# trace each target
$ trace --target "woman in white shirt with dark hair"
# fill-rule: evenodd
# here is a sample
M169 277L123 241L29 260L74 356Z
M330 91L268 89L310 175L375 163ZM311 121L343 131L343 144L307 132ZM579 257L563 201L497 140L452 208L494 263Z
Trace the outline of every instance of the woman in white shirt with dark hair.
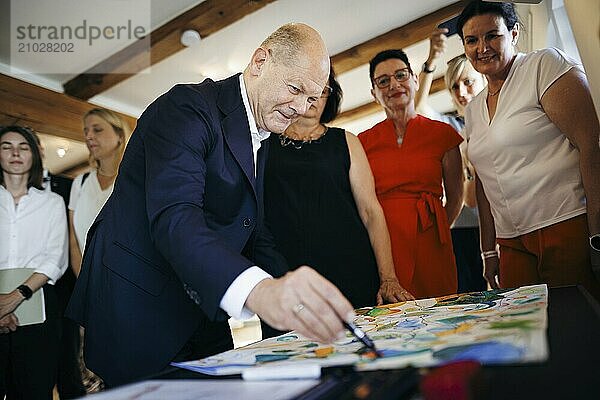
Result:
M583 67L556 48L541 49L527 54L519 53L514 49L519 37L520 25L513 4L475 1L468 4L458 18L458 31L463 41L465 53L475 69L486 77L489 86L470 102L465 112L467 155L477 171L476 187L480 218L481 244L486 279L493 288L545 283L551 286L581 284L600 298L600 288L592 273L593 257L600 255L600 157L599 140L600 128ZM500 254L495 250L498 243Z
M27 269L23 282L19 281L9 293L0 294L0 399L6 395L10 398L52 399L52 390L56 382L60 328L60 317L55 293L52 285L62 276L68 266L67 249L67 225L63 200L59 195L45 191L42 185L42 160L34 135L30 130L17 126L10 126L0 129L0 238L0 273L8 280L8 270ZM15 311L43 287L43 303L45 307L45 322L20 327Z
M79 175L73 182L71 190L69 206L69 222L70 226L69 247L73 267L78 276L81 266L82 253L85 248L87 232L106 201L112 192L114 183L127 140L131 133L130 128L117 114L109 110L97 108L89 111L84 115L84 135L86 144L90 153L90 162L94 168L91 172Z

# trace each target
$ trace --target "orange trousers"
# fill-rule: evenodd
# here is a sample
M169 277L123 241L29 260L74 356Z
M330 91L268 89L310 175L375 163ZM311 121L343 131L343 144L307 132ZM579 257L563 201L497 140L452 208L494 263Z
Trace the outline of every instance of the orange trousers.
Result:
M600 300L600 285L592 273L591 265L587 216L584 214L537 230L514 238L506 239L497 239L500 249L500 286L505 288L544 283L551 287L578 284L583 285L595 298Z

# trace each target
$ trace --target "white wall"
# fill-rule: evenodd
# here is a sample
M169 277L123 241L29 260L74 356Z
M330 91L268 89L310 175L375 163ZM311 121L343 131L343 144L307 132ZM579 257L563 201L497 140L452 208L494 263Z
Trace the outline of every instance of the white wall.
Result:
M575 38L587 75L589 81L597 115L600 115L600 2L597 0L564 0L564 4L568 15Z

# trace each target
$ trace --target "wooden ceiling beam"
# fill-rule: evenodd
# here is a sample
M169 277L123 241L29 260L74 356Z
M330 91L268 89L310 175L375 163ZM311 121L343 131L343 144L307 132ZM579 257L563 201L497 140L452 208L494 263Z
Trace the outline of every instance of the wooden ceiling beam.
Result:
M438 78L433 80L432 83L429 93L430 95L446 89L446 85L445 82L444 77L440 77Z
M354 121L363 118L367 117L378 112L382 111L383 109L377 102L374 101L367 103L349 110L339 113L337 117L330 123L327 125L336 126L340 126Z
M459 14L465 6L466 1L458 1L422 17L407 24L364 42L331 57L333 67L338 75L368 63L379 52L388 49L405 48L428 39L434 28L441 22ZM340 113L331 124L336 125L345 124L381 111L381 107L374 101ZM443 77L434 80L430 90L430 95L446 88Z
M82 116L88 111L96 106L87 102L7 76L0 73L0 123L5 124L16 124L30 127L38 132L83 142L83 130ZM134 129L136 124L136 119L128 115L117 113Z
M378 36L332 56L332 63L335 71L338 75L368 63L377 53L383 50L390 49L404 48L429 38L433 30L439 23L460 13L466 4L466 1L458 1L400 27Z
M150 53L150 65L154 65L185 48L180 40L182 32L189 29L196 30L204 38L230 25L244 17L262 8L275 0L206 0L151 32L150 37L150 50L146 40L141 39L97 64L93 67L64 84L65 93L80 99L86 100L109 89L119 83L148 67L147 63L148 49Z

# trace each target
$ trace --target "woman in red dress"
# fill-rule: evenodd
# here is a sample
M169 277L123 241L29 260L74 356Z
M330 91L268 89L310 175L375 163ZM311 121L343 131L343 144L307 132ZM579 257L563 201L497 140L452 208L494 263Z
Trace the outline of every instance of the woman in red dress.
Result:
M386 50L376 55L370 63L371 92L378 103L384 107L387 119L359 135L374 175L377 195L385 214L391 239L394 262L399 283L417 298L424 298L456 293L457 289L456 269L449 227L458 214L462 205L462 179L461 158L458 146L463 138L449 125L416 114L414 100L418 85L417 77L412 71L406 54L401 50ZM441 203L445 188L446 206Z

